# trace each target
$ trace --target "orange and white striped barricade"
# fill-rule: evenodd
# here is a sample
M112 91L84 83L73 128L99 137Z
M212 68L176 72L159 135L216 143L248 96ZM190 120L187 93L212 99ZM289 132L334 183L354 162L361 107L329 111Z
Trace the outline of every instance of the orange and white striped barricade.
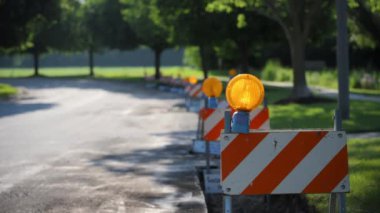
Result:
M193 85L192 86L188 91L188 97L186 100L186 104L188 111L195 112L199 112L199 111L204 103L204 99L202 98L204 95L202 91L202 84L200 83Z
M206 143L209 143L209 149L211 154L219 156L221 152L221 144L218 140L220 139L220 135L223 129L225 124L224 115L225 110L219 109L212 113L206 111L203 116L204 120L204 136L202 141L193 141L193 152L206 153ZM270 130L270 125L269 110L266 106L261 108L258 108L250 112L250 129ZM220 176L220 169L218 168L216 169L212 169L207 172L203 173L204 177L205 189L206 194L216 193L222 193L221 183ZM230 113L233 114L233 112Z
M203 134L203 130L204 122L202 118L201 119L204 110L206 109L203 107L202 107L199 112L199 116L198 120L197 129L196 140L200 140L200 144L198 144L202 147L201 150L203 150L205 149L204 146L204 141L202 141ZM227 102L223 100L218 103L218 108L222 109L226 109L230 107L229 106ZM205 151L201 152L202 153Z
M210 149L210 154L220 156L220 143L218 140L221 133L224 127L224 115L225 109L221 108L216 109L202 109L200 112L200 117L203 122L203 133L202 140L193 140L193 153L206 153L206 141L208 141ZM250 112L250 129L256 129L269 130L270 128L269 110L266 106L261 108L258 108Z
M221 136L221 182L223 193L227 195L252 195L275 194L335 193L348 192L350 189L348 171L347 138L344 131L322 130L299 130L277 131L257 130L247 134L229 133L223 133Z
M159 80L159 84L158 89L161 91L170 91L170 86L172 81L172 77L170 76L161 76Z
M190 98L201 98L203 95L202 88L202 84L200 83L193 85L189 91L188 94Z
M182 81L180 78L172 78L170 84L171 85L170 92L181 94L183 90L183 86Z

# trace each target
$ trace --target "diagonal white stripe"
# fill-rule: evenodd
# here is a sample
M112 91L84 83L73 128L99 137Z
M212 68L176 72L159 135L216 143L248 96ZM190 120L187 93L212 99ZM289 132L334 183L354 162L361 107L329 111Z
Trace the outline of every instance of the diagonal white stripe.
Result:
M270 120L269 119L267 120L261 125L259 129L262 130L270 130Z
M222 109L215 109L213 113L205 120L204 127L204 135L207 135L220 121L224 119L224 110Z
M240 194L268 165L288 144L297 134L299 132L293 131L295 132L273 132L268 134L250 153L234 170L222 183L223 189L229 188L231 189L229 194ZM224 145L222 141L222 148ZM277 141L277 143L274 142Z
M224 133L220 136L223 137L219 140L224 142L221 142L221 153L234 139L235 141L235 138L240 134L232 133Z
M250 116L250 120L251 120L257 116L263 109L261 108L256 108L256 109L251 111L249 115Z
M346 136L338 137L338 132L330 131L305 157L285 178L274 190L272 193L274 194L293 193L301 193L308 185L326 166L339 152L346 144ZM339 134L343 134L341 131Z
M335 193L344 192L349 192L350 190L349 176L347 176L349 175L345 176L339 184L334 188L332 192L337 192Z
M196 85L191 89L190 94L192 97L197 91L201 90L201 86L202 85L198 84Z

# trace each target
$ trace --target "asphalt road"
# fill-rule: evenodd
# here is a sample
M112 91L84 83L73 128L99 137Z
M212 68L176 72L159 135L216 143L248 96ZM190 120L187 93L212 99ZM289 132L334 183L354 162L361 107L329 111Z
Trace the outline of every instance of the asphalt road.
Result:
M0 101L0 212L177 212L206 212L203 195L199 186L194 166L202 163L201 160L189 155L190 139L194 136L197 119L196 114L183 111L179 106L184 100L176 95L145 89L142 85L134 83L103 81L87 79L38 79L9 79L0 81L24 88L23 93L19 98L9 101Z

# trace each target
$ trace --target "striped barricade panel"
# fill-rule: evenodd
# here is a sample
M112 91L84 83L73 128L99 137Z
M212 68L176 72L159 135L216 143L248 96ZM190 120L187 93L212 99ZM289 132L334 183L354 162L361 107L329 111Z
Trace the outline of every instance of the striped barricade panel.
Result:
M202 112L201 117L204 122L204 124L203 139L207 141L214 141L218 139L220 135L221 131L224 127L224 115L225 109L203 109Z
M202 91L202 86L201 84L197 84L195 85L190 89L188 95L189 93L189 96L194 98L198 97L198 98L202 97L203 92Z
M236 134L232 133L222 134L221 147L221 177L223 192L232 195L284 194L348 192L350 190L348 174L347 138L345 132L340 131L310 130L305 130L295 131L258 131L247 134Z
M185 90L185 92L188 96L191 89L192 89L192 85L186 85Z
M204 132L203 139L207 141L213 141L218 139L224 126L224 113L225 109L201 109L201 117L204 122ZM270 129L269 112L268 108L264 107L262 108L258 108L250 112L250 129L259 129L268 130Z

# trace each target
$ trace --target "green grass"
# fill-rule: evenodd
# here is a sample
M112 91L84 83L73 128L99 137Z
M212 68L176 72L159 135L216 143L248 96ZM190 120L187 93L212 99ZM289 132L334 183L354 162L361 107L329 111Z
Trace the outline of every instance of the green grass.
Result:
M370 95L376 96L380 96L380 74L377 72L359 69L351 69L349 78L350 84L350 90L352 93ZM325 69L320 71L306 71L306 78L308 85L335 89L338 87L337 76L337 71L334 69ZM263 69L263 71L261 74L262 79L269 81L291 82L293 78L292 68L287 67L283 67L280 63L276 61L270 60ZM362 88L361 80L364 75L368 75L375 79L375 83L373 84L371 89L367 88Z
M380 194L380 138L373 138L371 139L352 139L348 141L349 159L350 182L351 188L351 192L347 194L347 212L358 213L367 213L378 212L380 208L380 204L379 200ZM328 195L309 195L308 197L311 204L315 205L320 212L327 212L328 204Z
M333 128L333 115L337 106L337 102L321 103L303 105L299 104L275 105L273 103L281 99L288 97L290 93L290 89L281 89L273 87L266 87L266 95L269 104L271 121L271 128L278 129L301 128ZM350 119L343 122L344 129L350 132L380 131L380 103L361 101L350 101Z
M130 80L137 80L143 78L145 73L149 75L154 75L154 67L95 67L95 77L100 78L106 78ZM292 73L290 68L283 67L278 64L269 63L264 69L262 73L256 72L255 75L261 76L264 80L279 81L292 81ZM60 68L40 68L40 74L47 77L81 77L89 75L89 67L62 67ZM316 86L320 86L330 88L337 88L336 73L334 70L327 70L319 72L307 72L307 80L309 85ZM164 76L182 77L195 76L199 78L203 78L203 74L201 70L185 67L162 67L161 70ZM33 68L0 68L0 78L8 78L29 77L33 75ZM368 89L354 88L354 84L360 76L357 72L350 77L350 91L353 93L376 96L380 96L380 89ZM210 76L228 77L228 71L219 71L214 70L210 71Z
M7 98L13 95L17 94L17 90L16 88L11 86L11 85L0 83L0 98Z
M95 67L95 77L106 78L126 79L133 78L140 78L144 77L144 74L150 75L154 74L154 67ZM89 67L65 67L63 68L41 68L39 72L42 75L48 77L64 77L87 76L89 73ZM162 67L161 71L164 76L170 76L177 77L180 75L181 77L194 76L201 78L203 75L201 71L195 69L184 67L172 67ZM32 68L0 68L0 78L9 78L28 77L33 76L33 72L34 72ZM224 75L219 72L213 71L212 70L211 75Z

